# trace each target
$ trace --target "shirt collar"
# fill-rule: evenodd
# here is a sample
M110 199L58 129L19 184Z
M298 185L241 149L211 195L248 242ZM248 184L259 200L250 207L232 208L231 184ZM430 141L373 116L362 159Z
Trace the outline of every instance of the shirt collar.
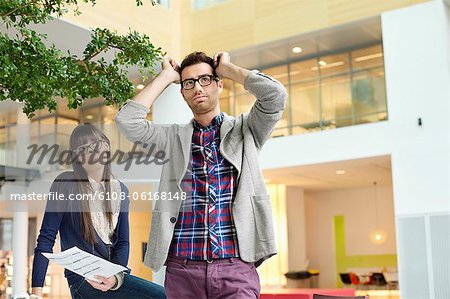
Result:
M210 124L205 127L203 126L194 119L193 122L194 129L199 130L204 130L220 128L221 125L223 121L224 117L223 113L221 111L221 113L215 116L212 120Z

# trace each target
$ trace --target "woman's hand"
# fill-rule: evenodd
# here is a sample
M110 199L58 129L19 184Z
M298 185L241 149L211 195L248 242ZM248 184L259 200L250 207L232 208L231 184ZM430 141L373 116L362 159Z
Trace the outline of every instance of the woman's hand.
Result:
M96 276L94 277L102 282L100 283L96 282L88 279L86 279L89 284L94 288L102 291L105 292L109 290L115 286L117 282L117 278L113 275L112 277L106 278L102 276Z

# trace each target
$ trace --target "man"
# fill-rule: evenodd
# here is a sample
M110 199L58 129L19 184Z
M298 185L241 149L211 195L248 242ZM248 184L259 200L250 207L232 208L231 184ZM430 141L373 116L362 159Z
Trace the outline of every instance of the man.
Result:
M117 127L133 142L142 142L149 149L151 145L169 154L170 162L164 164L158 192L185 199L157 201L152 214L151 232L144 263L157 272L163 264L167 265L165 283L167 298L258 298L260 291L259 278L255 268L265 260L276 253L270 202L258 162L258 154L282 115L287 95L283 86L277 81L261 73L247 70L233 64L228 53L219 51L212 59L201 52L194 52L187 56L179 66L171 59L165 59L162 64L162 70L157 77L121 109L116 118ZM193 113L193 120L186 126L159 127L145 120L149 108L166 87L173 83L181 83L181 94ZM235 118L220 112L219 97L224 85L220 78L227 78L243 85L257 99L250 112Z

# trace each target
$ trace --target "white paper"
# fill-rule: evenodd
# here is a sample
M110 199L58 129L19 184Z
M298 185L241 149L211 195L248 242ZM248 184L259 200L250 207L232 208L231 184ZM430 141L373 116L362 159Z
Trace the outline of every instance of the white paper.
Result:
M62 252L53 254L51 253L41 253L50 261L60 265L66 269L86 278L98 282L102 282L95 278L96 275L102 276L107 278L128 269L122 266L113 263L75 247L73 247Z

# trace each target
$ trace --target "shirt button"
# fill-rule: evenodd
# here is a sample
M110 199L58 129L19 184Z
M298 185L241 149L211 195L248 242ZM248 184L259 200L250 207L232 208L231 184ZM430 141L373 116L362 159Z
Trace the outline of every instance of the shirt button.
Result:
M171 217L170 220L171 223L174 223L178 220L174 217Z

